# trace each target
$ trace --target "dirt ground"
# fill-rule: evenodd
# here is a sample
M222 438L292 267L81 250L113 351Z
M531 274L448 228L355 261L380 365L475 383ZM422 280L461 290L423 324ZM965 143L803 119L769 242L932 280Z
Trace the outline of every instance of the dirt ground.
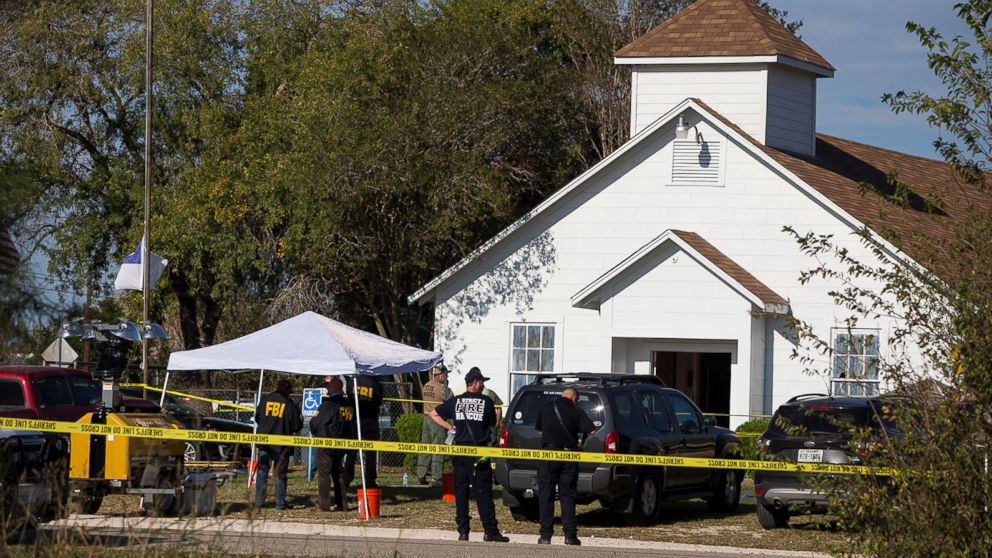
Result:
M791 518L789 529L764 530L757 523L751 480L745 480L741 505L734 514L715 514L708 511L706 503L701 500L665 503L658 523L651 526L631 526L621 517L596 503L580 506L578 512L580 538L592 536L747 548L839 552L846 546L845 534L826 515L802 515ZM316 481L307 481L303 470L293 470L290 475L287 510L276 510L270 507L252 511L248 504L253 500L254 489L247 488L244 474L240 475L218 490L218 501L221 515L234 518L350 525L360 525L365 523L356 516L354 491L350 492L352 512L316 512ZM441 488L401 485L400 471L391 471L380 476L379 483L382 489L381 515L367 524L379 527L441 529L455 531L454 506L441 500ZM504 533L537 534L537 523L515 521L500 500L500 488L496 485L494 492L498 520ZM142 514L137 496L114 495L106 497L99 514ZM473 532L482 531L473 506ZM268 503L272 504L271 483ZM555 534L561 535L559 526Z

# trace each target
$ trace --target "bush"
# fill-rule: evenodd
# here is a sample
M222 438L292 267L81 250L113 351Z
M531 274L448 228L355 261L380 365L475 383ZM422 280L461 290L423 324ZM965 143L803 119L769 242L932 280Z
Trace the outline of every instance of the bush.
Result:
M754 460L758 458L756 441L757 435L765 431L769 424L769 419L754 419L743 423L737 427L736 433L741 434L748 434L744 436L740 436L742 443L741 447L742 453L742 459L749 460Z
M398 437L400 442L409 443L419 443L421 440L421 432L423 420L423 414L405 414L398 417L395 425ZM403 467L412 477L416 472L417 454L409 454L404 454Z

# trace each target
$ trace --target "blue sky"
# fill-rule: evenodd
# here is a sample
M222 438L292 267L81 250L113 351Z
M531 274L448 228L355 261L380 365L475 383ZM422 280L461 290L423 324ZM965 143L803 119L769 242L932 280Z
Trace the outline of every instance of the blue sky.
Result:
M930 128L922 116L895 113L879 101L883 93L919 89L935 95L944 90L927 66L926 52L915 37L905 30L906 21L911 21L938 28L948 39L956 35L968 36L966 26L956 17L953 7L957 0L772 0L772 6L789 11L790 20L801 20L805 23L799 32L803 40L827 59L837 70L835 77L818 79L817 102L817 130L821 132L921 156L937 158L931 145L938 131Z

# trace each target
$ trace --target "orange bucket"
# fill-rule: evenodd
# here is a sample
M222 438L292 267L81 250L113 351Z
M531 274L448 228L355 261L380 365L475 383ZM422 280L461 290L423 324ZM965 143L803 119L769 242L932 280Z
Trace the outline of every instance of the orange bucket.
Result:
M359 519L366 519L366 506L368 511L368 518L376 518L380 516L380 505L381 493L379 488L365 490L361 489L357 489L358 509L358 515Z
M443 473L442 478L442 499L446 502L451 503L455 503L453 473Z

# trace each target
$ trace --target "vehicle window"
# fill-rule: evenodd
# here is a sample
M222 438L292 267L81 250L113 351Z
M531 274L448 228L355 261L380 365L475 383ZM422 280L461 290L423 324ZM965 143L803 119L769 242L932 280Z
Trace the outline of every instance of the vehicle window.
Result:
M682 430L694 428L700 430L702 421L698 410L694 404L686 397L676 392L667 392L668 397L676 422Z
M524 392L517 402L510 418L513 424L532 426L536 423L537 417L544 405L550 400L561 396L561 389L540 391L532 390ZM587 414L598 429L603 423L604 409L600 395L593 393L580 391L578 404Z
M644 426L644 422L638 410L639 405L636 401L633 392L618 392L613 394L613 401L615 410L616 424L617 430L624 431L635 430Z
M584 393L580 392L579 397L578 406L584 410L597 429L603 425L604 407L601 399L598 394L592 393Z
M72 405L72 400L70 394L63 377L59 376L50 376L39 379L36 383L40 401L40 404L48 406Z
M868 425L868 410L864 408L840 408L828 406L817 406L796 405L779 408L774 417L768 431L791 436L803 436L815 433L823 433L834 434L850 432L853 427Z
M4 379L0 381L0 406L12 406L21 407L25 406L25 398L22 387L19 381Z
M180 401L168 394L165 399L164 408L166 411L178 417L194 417L204 415L195 408Z
M68 380L73 399L77 405L95 404L100 402L102 398L102 388L101 383L93 379L83 376L69 376Z
M661 432L667 432L671 431L671 422L669 418L667 407L661 395L655 391L639 391L638 396L640 403L642 412L647 421L648 425Z

